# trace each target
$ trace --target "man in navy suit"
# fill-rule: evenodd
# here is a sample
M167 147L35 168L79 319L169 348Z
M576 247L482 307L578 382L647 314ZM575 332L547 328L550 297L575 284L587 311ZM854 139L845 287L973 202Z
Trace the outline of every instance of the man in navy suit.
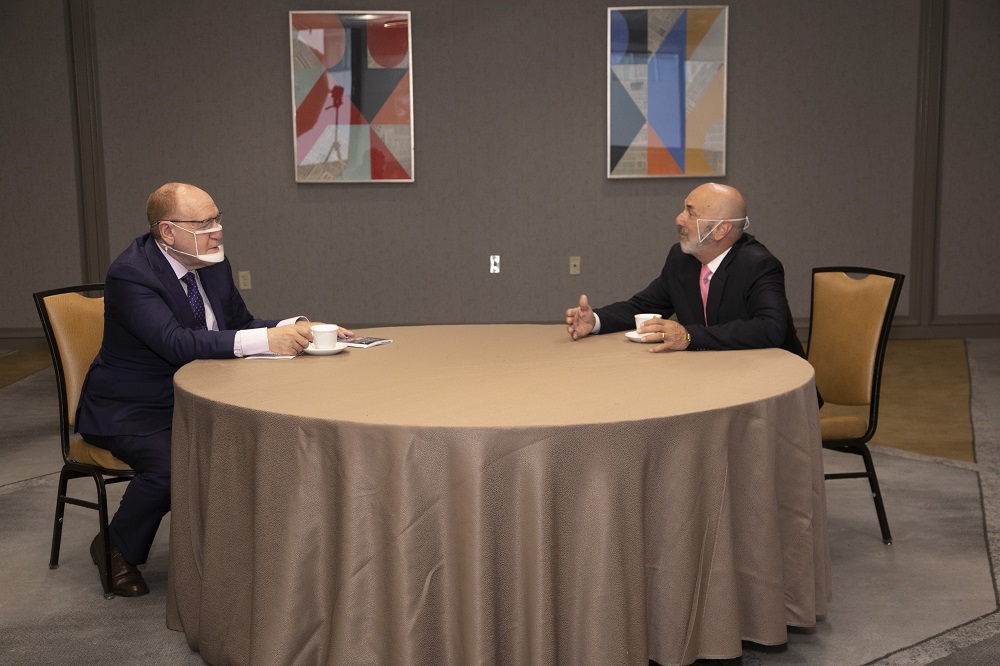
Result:
M581 295L578 306L566 311L567 329L574 341L590 334L615 332L635 328L634 314L657 313L663 317L645 322L638 332L643 335L643 341L652 343L651 352L682 350L723 350L779 347L804 357L804 350L796 334L785 292L783 265L752 235L743 233L749 223L744 198L734 187L710 183L697 187L686 198L684 208L675 220L680 240L670 250L660 275L631 299L596 309L591 309L586 295Z
M89 443L105 448L136 471L109 526L112 562L112 588L118 596L138 596L149 592L137 565L145 562L161 519L170 510L170 453L173 406L173 375L181 366L196 359L240 357L267 351L292 355L300 353L311 341L310 323L299 317L281 321L256 319L249 312L232 279L232 268L223 251L221 215L211 196L195 186L172 182L157 189L147 200L149 232L138 238L110 265L105 282L105 327L101 348L84 381L76 419L77 429ZM95 564L104 561L104 543L98 534L90 548ZM341 329L342 336L352 332Z

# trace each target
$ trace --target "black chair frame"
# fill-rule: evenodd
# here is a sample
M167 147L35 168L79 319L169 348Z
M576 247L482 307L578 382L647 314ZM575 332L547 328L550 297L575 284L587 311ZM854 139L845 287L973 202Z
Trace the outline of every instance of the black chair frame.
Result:
M893 279L894 283L889 297L878 340L873 371L872 390L866 433L857 439L835 440L824 440L821 445L826 449L859 455L863 461L865 470L856 472L827 473L823 476L828 480L836 479L863 478L868 479L883 540L886 545L891 545L892 538L882 496L870 450L867 445L876 432L879 409L880 389L886 349L893 320L905 277L901 274L870 268L846 266L814 267L812 274L827 272L840 272L848 274L875 275ZM812 306L810 312L809 342L811 342L813 327ZM811 286L811 303L815 302L815 278Z

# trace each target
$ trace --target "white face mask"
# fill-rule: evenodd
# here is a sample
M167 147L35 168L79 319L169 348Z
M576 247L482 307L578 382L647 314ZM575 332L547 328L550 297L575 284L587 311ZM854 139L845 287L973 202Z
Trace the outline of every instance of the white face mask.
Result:
M698 239L699 243L705 242L718 226L723 222L745 222L743 228L744 232L749 226L750 223L748 215L742 218L705 219L697 219L696 222L698 234ZM702 222L709 224L714 222L714 225L703 233L702 230Z
M188 253L169 245L164 244L165 250L195 258L203 262L212 264L221 262L225 259L224 252L224 248L221 242L217 247L215 252L203 254L199 251L198 235L211 234L220 231L222 227L221 222L217 222L211 228L197 231L192 231L181 227L173 222L167 221L177 229L183 231L192 235L196 252L195 254Z

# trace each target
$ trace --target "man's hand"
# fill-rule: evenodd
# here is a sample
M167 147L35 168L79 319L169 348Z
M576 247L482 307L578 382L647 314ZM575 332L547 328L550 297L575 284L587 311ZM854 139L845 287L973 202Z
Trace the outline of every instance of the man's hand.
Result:
M267 329L268 344L269 352L285 355L296 355L302 352L308 345L312 339L310 327L316 323L302 321L287 325Z
M664 351L677 351L687 349L688 345L688 331L676 321L670 319L656 318L646 322L636 331L642 335L649 334L647 339L654 343L658 338L661 342L648 351L656 353Z
M594 313L590 306L586 295L581 295L579 301L578 307L566 310L566 320L568 333L575 340L587 336L593 331L596 321Z

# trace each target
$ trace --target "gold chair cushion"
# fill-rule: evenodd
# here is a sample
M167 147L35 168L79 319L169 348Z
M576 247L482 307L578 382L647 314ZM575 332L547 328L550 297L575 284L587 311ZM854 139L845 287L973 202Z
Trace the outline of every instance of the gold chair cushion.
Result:
M130 466L113 456L110 451L90 444L85 441L80 437L70 442L69 457L74 461L79 463L98 466L106 469L127 471L131 470Z
M820 413L821 437L823 441L861 438L867 431L867 420L862 417L851 415L825 415Z

